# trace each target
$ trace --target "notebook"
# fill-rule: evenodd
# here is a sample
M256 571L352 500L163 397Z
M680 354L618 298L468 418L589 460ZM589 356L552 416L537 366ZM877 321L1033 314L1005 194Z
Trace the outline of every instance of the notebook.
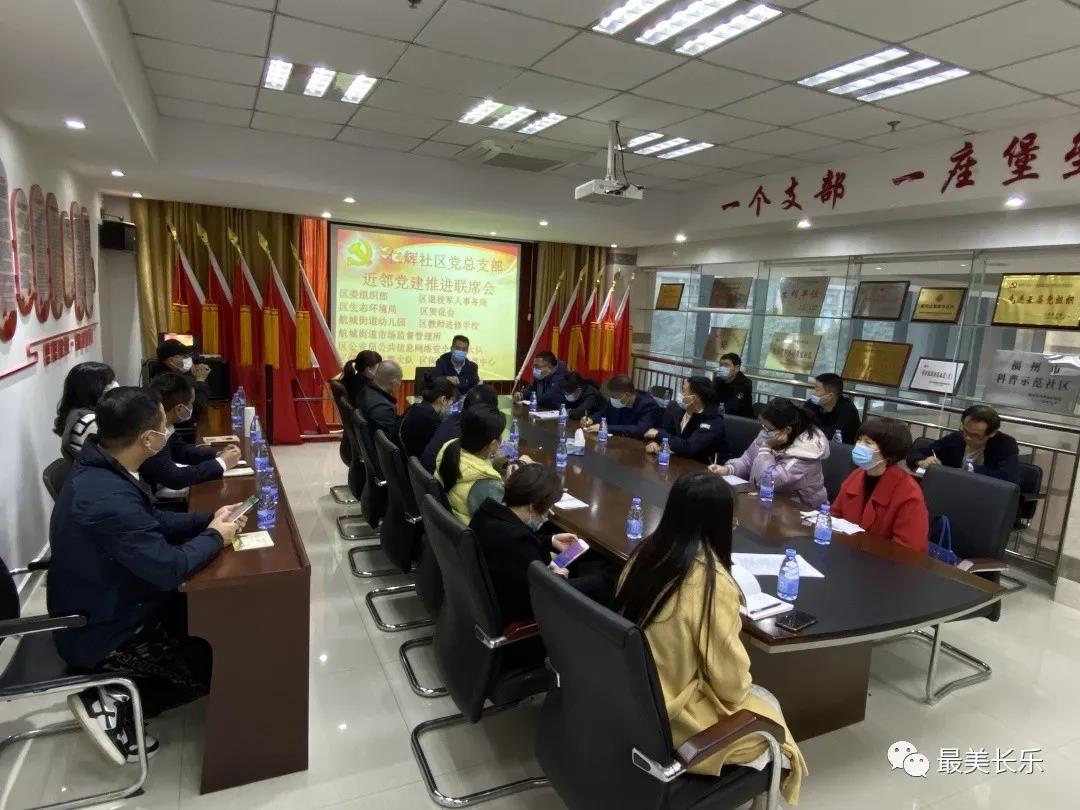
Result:
M778 598L764 593L761 589L757 579L745 569L737 565L732 565L731 573L742 594L744 603L740 610L742 614L755 621L789 612L793 609L793 605Z

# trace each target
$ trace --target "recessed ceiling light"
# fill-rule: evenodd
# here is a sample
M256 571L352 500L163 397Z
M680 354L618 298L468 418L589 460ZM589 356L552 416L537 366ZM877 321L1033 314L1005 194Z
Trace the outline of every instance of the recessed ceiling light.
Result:
M867 88L936 67L941 64L938 60L923 58L907 64L903 65L843 84L829 89L829 93L844 94Z
M875 270L881 270L882 268L882 266L877 266L876 265Z
M331 216L331 212L327 210L324 210L321 215L323 219L329 219Z
M661 142L649 145L639 149L635 150L635 154L643 155L647 155L670 150L689 142L689 139L678 137L668 139Z
M118 169L112 169L110 173L111 176L121 178L125 176L125 174L122 170Z
M692 56L697 55L768 21L780 15L780 11L763 4L758 4L744 13L737 15L730 20L685 42L675 50L679 53Z
M960 68L953 68L941 72L922 77L897 85L857 97L859 101L871 102L916 90L969 75L970 71Z
M377 79L362 74L355 77L342 96L342 101L349 103L358 103L367 95L377 82Z
M503 130L507 129L524 120L536 112L534 109L523 107L518 107L499 117L491 123L486 126L493 128Z
M609 246L613 249L618 248L618 244L617 243L613 243Z
M846 63L799 80L798 84L811 87L830 82L880 65L907 56L909 52L900 48L890 48L874 54Z
M540 220L538 224L542 227L547 227L550 223L546 220Z
M488 99L475 106L463 115L459 120L460 123L471 124L476 124L497 110L504 105L500 102Z
M797 229L808 229L812 227L812 224L810 220L806 218L803 218L798 221L796 225Z
M271 59L268 63L266 73L263 84L267 89L283 90L286 86L294 65L287 61L279 59Z
M1026 198L1023 195L1010 195L1005 202L1006 207L1013 208L1018 208L1024 206L1026 202Z
M667 18L660 21L640 34L636 39L637 42L652 45L656 45L728 7L733 4L736 0L697 0L690 5Z
M675 235L675 241L680 243L685 242L687 238L685 234L680 232Z
M614 34L633 23L669 0L628 0L600 20L594 25L592 30L608 34Z
M490 230L489 235L494 236L498 235L496 231L491 231Z
M713 144L705 142L698 142L680 148L673 151L662 153L657 156L661 159L670 159L705 150L713 147Z
M625 149L631 150L636 147L664 137L662 133L657 132L653 132L634 137L625 145Z
M65 120L65 124L69 129L82 130L86 128L85 122L79 118L69 118Z
M134 198L142 198L143 195L139 192L135 191L131 193L131 197Z
M343 200L345 203L352 204L356 202L355 198L354 198L350 196L346 196Z
M322 97L326 92L336 74L336 71L323 67L316 66L312 68L306 85L303 91L303 95L318 97Z
M549 113L539 118L535 119L519 130L521 134L534 134L558 123L566 119L567 116L556 113Z

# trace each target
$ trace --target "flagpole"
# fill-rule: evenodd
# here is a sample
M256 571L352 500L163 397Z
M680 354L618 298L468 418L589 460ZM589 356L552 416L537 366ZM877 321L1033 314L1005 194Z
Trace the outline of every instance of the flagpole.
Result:
M539 323L541 328L534 329L534 338L520 368L515 377L511 393L511 396L515 393L526 366L530 360L543 334L544 329L542 328L547 322L556 300L559 288L565 274L565 270L561 272L543 316Z
M252 275L249 267L240 245L238 236L231 228L227 228L227 234L229 241L237 252L240 260L241 270L246 280L253 299L261 311L264 305L261 293Z
M233 303L231 285L227 282L214 253L210 245L207 232L201 224L197 223L195 224L197 235L207 248L211 270L216 276L218 280L218 284L222 287L222 291L231 309Z
M596 322L600 322L606 314L610 304L612 294L621 275L621 271L617 271L614 276L612 282L606 295L600 311L596 318Z

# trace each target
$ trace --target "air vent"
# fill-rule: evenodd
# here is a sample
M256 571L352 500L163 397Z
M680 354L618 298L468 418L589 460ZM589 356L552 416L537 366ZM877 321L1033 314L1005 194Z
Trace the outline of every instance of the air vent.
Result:
M575 163L586 160L593 155L594 151L583 151L569 147L563 148L527 142L503 141L492 138L483 140L457 155L458 160L502 168L506 168L535 173L548 171L570 163Z

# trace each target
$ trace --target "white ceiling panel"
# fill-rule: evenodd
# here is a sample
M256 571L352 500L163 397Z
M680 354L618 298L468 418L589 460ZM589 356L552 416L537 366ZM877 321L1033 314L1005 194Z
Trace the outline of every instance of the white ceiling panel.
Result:
M350 127L345 127L338 136L336 140L359 145L401 151L408 151L419 145L422 141L417 138L413 138L382 132L376 132Z
M692 61L635 89L635 94L704 109L713 109L776 86L777 82L698 61Z
M445 126L446 121L394 111L390 111L364 106L358 110L349 122L349 126L418 138L427 138Z
M623 162L627 171L638 171L645 167L654 163L658 160L652 157L636 155L631 152L623 154ZM606 169L606 158L607 156L606 149L598 151L582 163L595 169L602 170ZM628 140L624 134L623 141Z
M647 166L640 169L639 173L654 177L661 177L682 180L701 177L711 172L710 168L689 164L676 159L669 160L657 160Z
M533 66L539 71L576 80L587 78L591 83L622 90L627 90L686 62L683 57L642 46L627 43L592 33L582 33Z
M457 123L450 123L434 135L436 140L461 146L470 146L485 138L491 137L496 131L482 127Z
M804 160L800 160L789 157L775 157L766 160L745 164L739 167L740 171L756 176L784 173L797 170L812 164Z
M607 100L616 95L614 91L544 75L530 71L524 71L499 90L498 95L499 100L515 106L524 105L540 111L554 111L566 115L575 115Z
M357 105L341 102L314 98L285 92L262 89L259 93L256 104L256 109L263 112L308 119L340 125L346 123L357 110Z
M1076 92L1074 93L1066 94L1061 96L1061 99L1077 106L1080 107L1080 92Z
M864 0L818 0L801 10L807 15L891 42L900 42L1006 5L1015 0L904 0L900 2L868 2Z
M224 52L137 35L135 40L143 62L146 67L205 78L257 86L261 83L264 62L263 58Z
M771 156L765 154L724 146L716 146L712 148L694 153L680 159L690 163L714 168L718 167L725 168L730 168L766 159Z
M468 110L477 104L479 99L439 90L384 80L379 82L371 93L364 101L364 107L368 106L408 113L421 112L431 117L448 121L457 120Z
M896 132L871 137L866 139L866 143L889 149L902 148L944 141L953 141L966 135L964 130L941 123L932 123L908 129L901 129Z
M192 100L221 105L251 109L254 105L257 87L210 80L155 70L147 70L146 73L153 91L157 95Z
M384 0L278 0L278 13L323 24L388 38L411 41L433 15L440 6L437 2L422 3L412 9L406 2L388 2Z
M654 130L663 129L676 123L696 116L700 111L696 109L644 98L624 93L583 113L581 117L605 123L614 120L625 126L646 130Z
M880 49L881 43L858 34L854 34L820 22L795 15L785 15L702 54L701 58L710 62L781 80L795 80L838 64Z
M273 15L262 11L203 0L186 0L180 3L173 0L125 0L124 4L133 33L221 50L260 56L265 55Z
M756 135L734 142L733 147L774 155L788 155L837 143L836 139L815 134L807 133L791 129L776 129L765 133Z
M855 159L869 155L881 153L883 149L862 143L845 142L791 154L793 158L813 163L836 163Z
M726 170L705 175L699 178L700 181L710 185L723 187L733 185L744 181L754 176L746 172Z
M250 111L231 107L227 107L187 100L159 97L156 101L159 112L165 116L236 126L247 127L252 115Z
M544 173L551 176L560 177L580 183L596 178L595 170L587 166L575 164L561 167Z
M1056 95L1080 89L1080 47L1022 62L990 72L992 76L1038 92Z
M599 147L606 147L608 140L608 124L576 118L569 118L543 131L544 136L550 139L588 146Z
M1078 113L1077 108L1057 100L1043 98L1021 104L955 118L948 121L952 125L978 132L1022 124L1027 125L1035 122ZM1033 124L1028 128L1037 130L1037 126Z
M262 10L271 11L274 9L276 0L216 0L219 2L228 2L234 5L240 5Z
M451 158L460 152L464 148L460 145L429 140L418 145L412 150L414 154L421 154L441 158Z
M462 55L511 65L524 66L530 65L574 35L573 29L498 9L457 0L447 0L416 39L418 43Z
M437 88L471 96L491 96L519 73L518 69L484 62L452 54L448 54L411 44L392 70L389 77L397 81L424 87Z
M705 113L694 118L679 124L671 134L717 144L721 144L763 132L773 128L767 125L715 113Z
M849 140L861 139L890 132L889 121L900 121L897 129L914 127L927 123L923 120L912 116L902 116L893 111L866 104L862 104L857 107L810 121L799 124L799 128L807 131Z
M536 0L483 0L488 5L494 6L559 23L581 27L589 27L619 4L619 0L544 0L540 2Z
M341 128L337 125L287 116L255 112L252 121L253 128L264 130L311 137L328 140L333 139Z
M696 179L694 180L683 180L665 184L663 188L665 192L689 193L707 190L714 186Z
M997 67L1077 45L1080 32L1080 7L1058 0L1026 0L1016 4L913 40L910 46L924 53L951 61L965 67L983 70Z
M778 125L788 125L834 113L855 106L855 101L790 85L785 85L722 108L723 113Z
M346 73L361 73L383 77L405 49L405 45L388 40L295 19L278 17L274 24L270 50L272 56L285 58L293 62L310 65L323 65Z
M1035 94L984 76L972 75L909 93L882 100L879 104L888 109L936 120L982 111L1034 99Z

